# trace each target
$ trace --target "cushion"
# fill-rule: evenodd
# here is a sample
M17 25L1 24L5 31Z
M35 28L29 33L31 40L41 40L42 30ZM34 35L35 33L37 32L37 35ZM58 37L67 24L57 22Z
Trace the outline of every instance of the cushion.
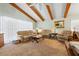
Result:
M68 44L71 44L69 45L75 49L75 52L76 50L78 54L79 52L79 42L75 41L72 41Z

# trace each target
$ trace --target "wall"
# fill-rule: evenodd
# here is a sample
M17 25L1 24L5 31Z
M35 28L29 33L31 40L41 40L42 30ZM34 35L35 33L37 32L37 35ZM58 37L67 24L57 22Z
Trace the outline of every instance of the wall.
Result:
M37 28L44 29L52 29L53 26L53 22L51 20L47 20L43 22L38 22L36 25Z
M33 26L32 22L27 21L23 21L18 19L5 16L0 16L0 32L4 33L4 42L7 43L8 43L14 40L17 40L18 36L17 38L17 31L30 30L34 29L33 28Z
M54 32L60 33L64 30L71 30L71 19L69 18L64 18L60 19L54 19L53 23L55 21L59 21L64 20L64 28L56 28L54 25L53 29L54 27Z
M0 6L0 34L1 32L4 33L5 44L6 43L7 43L13 40L16 40L17 39L17 35L16 32L19 31L24 30L33 29L33 24L30 22L28 21L31 21L29 18L15 8L9 4L7 3L1 3Z
M36 29L37 28L44 29L48 29L53 31L54 32L62 32L64 30L71 30L71 19L69 18L60 18L62 19L58 19L48 20L43 21L45 22L40 22L36 23L34 28ZM54 21L61 21L59 20L64 20L64 28L55 28Z
M79 17L72 17L71 20L71 30L74 31L74 30L79 32Z

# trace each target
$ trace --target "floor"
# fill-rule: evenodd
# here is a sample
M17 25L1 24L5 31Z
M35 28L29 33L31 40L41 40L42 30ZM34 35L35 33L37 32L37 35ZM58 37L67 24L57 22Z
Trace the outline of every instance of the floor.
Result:
M10 44L3 46L5 47L0 48L0 56L67 56L67 54L68 56L67 51L64 44L59 42L60 41L54 40L45 39L45 40L40 41L39 43L31 42L24 43L20 44Z

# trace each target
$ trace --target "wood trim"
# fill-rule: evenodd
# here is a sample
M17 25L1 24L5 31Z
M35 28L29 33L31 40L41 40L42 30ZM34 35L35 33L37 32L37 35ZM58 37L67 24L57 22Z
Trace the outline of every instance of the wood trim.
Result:
M51 7L48 5L46 5L46 7L49 13L51 19L53 19L52 12L51 11Z
M71 3L67 3L66 6L65 13L64 14L64 18L66 18L71 5Z
M36 15L43 21L44 21L44 19L40 12L39 12L35 6L30 6L30 7L33 11L33 13L34 11ZM27 3L25 3L29 6L31 4Z
M27 16L35 22L37 22L33 17L28 14L23 10L14 3L8 3L15 8L22 13Z

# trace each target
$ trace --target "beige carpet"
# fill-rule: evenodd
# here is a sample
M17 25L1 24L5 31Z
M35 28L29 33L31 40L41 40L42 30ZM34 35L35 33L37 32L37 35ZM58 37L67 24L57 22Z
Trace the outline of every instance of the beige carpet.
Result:
M61 43L56 40L50 40L46 39L39 42L40 43L31 42L20 44L10 44L3 46L5 47L0 48L0 57L1 55L4 56L67 56L68 55L65 47L64 44Z

